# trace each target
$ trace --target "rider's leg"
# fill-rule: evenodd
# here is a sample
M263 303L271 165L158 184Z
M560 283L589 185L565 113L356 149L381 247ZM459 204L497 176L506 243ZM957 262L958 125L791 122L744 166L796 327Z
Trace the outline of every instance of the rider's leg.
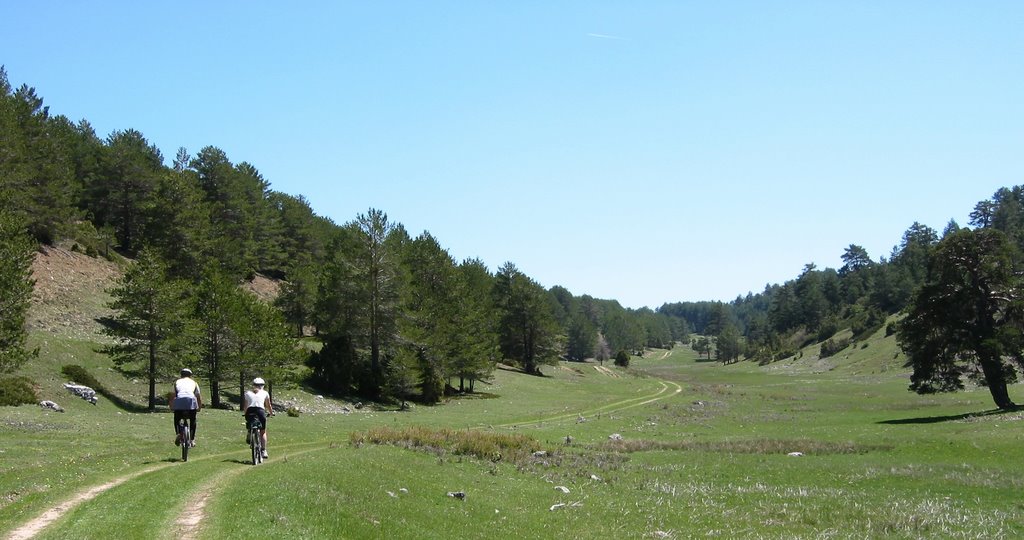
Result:
M190 436L192 441L194 441L196 436L197 428L197 410L193 409L193 410L188 411L188 415L190 427Z
M180 434L178 430L178 424L181 419L184 418L183 411L177 410L173 410L173 420L175 436L175 445L180 444Z

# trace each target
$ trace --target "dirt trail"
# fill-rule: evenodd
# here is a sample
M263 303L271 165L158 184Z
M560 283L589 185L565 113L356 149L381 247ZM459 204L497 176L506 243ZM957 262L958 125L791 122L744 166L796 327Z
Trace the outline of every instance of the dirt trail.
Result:
M220 488L234 477L254 469L250 466L227 470L220 473L206 483L190 498L186 502L174 523L175 536L187 538L197 536L206 517L206 506ZM286 463L291 458L314 451L327 449L331 446L323 446L297 451L283 455L280 461Z
M23 540L32 538L41 532L46 527L82 503L91 499L103 492L144 474L161 469L170 464L164 464L139 471L110 481L101 485L90 488L76 494L71 498L66 500L46 511L42 515L15 529L7 536L7 540Z
M662 388L651 394L635 398L627 399L597 407L593 409L555 415L531 421L515 422L494 425L491 427L502 428L529 426L570 419L596 414L608 414L655 402L675 396L683 391L682 386L675 382L664 380L658 380Z
M199 491L186 501L185 506L180 512L174 524L174 529L177 537L182 537L186 538L196 536L206 515L205 508L207 504L212 498L217 489L227 480L240 474L249 469L243 468L238 468L220 473L201 487Z

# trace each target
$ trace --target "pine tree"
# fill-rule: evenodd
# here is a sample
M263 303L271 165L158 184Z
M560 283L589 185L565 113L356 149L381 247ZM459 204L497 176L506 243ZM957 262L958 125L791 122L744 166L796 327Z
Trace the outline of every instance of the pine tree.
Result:
M22 222L0 205L0 373L12 372L39 352L26 350L25 346L27 334L25 324L33 287L31 276L31 264L33 259L34 245Z
M557 329L547 293L541 286L517 269L510 261L501 267L497 273L494 294L500 318L499 327L499 336L502 354L507 358L519 363L525 372L531 374L540 374L540 365L554 365L557 361L558 348L556 339Z
M104 331L118 341L104 349L118 365L142 364L147 374L149 383L149 410L156 409L156 379L190 363L194 358L196 335L195 323L191 318L191 306L186 283L168 278L166 265L151 251L143 250L110 292L113 299L109 306L116 311L112 323Z

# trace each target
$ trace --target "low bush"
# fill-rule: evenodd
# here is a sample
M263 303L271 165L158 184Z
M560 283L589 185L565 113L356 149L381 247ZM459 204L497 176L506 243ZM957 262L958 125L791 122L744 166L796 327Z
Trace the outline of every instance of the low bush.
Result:
M99 392L103 390L101 383L83 367L78 365L66 365L62 367L61 372L73 382L82 385L87 386Z
M37 397L35 391L35 382L25 377L9 377L0 379L0 406L16 406L24 404L33 404L37 402Z
M824 358L832 356L851 345L849 339L841 339L837 340L829 339L822 343L821 348L820 357Z

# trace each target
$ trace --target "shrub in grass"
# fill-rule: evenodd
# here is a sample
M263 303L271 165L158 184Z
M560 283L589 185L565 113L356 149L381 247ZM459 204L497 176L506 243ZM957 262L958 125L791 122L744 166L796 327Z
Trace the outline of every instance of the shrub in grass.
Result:
M25 404L33 404L37 402L37 397L35 393L35 384L32 380L25 377L9 377L0 379L0 406L15 406Z
M630 359L628 354L625 350L621 350L615 355L614 365L622 367L628 367Z
M851 340L847 339L841 339L837 340L829 339L822 343L821 347L820 358L826 358L832 356L849 346Z
M62 367L62 373L72 381L78 384L90 387L98 392L104 390L99 381L83 367L78 365L66 365Z
M296 417L300 416L301 412L299 408L293 407L287 407L286 412L287 416L292 417Z

